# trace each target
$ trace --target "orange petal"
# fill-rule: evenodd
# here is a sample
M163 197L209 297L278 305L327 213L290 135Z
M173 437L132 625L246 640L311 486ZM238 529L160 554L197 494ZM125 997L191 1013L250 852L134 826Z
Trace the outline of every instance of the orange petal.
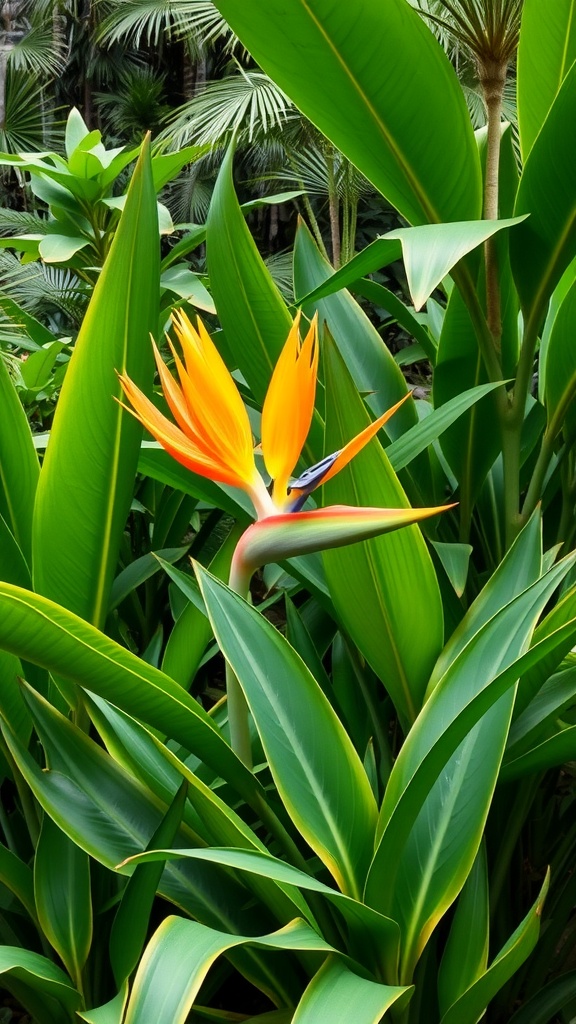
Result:
M206 446L232 465L243 475L252 477L254 472L253 444L250 424L246 410L235 383L202 322L198 319L198 331L194 328L184 313L180 312L178 318L174 317L175 330L181 342L186 366L175 355L177 367L190 421L193 425L195 432L203 435Z
M386 422L411 395L410 391L403 398L357 435L342 449L329 470L320 482L325 483L340 471L343 467L349 463L352 459L377 433Z
M213 458L211 453L202 448L202 439L189 437L173 423L165 417L128 377L119 374L120 383L133 409L123 406L134 415L171 456L192 471L210 479L248 490L254 479L247 480L232 468L221 461Z
M265 400L262 415L262 449L266 467L275 484L275 492L285 492L289 478L299 458L309 430L313 414L316 388L318 360L317 317L313 319L305 339L301 343L299 331L300 316L298 312L273 372Z

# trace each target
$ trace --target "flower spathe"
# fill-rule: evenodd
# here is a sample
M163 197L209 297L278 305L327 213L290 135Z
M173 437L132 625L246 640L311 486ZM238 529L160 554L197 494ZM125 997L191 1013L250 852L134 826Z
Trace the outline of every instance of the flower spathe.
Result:
M175 330L182 347L184 362L172 347L179 383L173 378L153 342L161 386L175 423L166 418L125 374L119 377L132 412L170 455L198 475L243 489L251 498L258 520L247 529L236 547L231 570L231 586L246 593L251 575L258 566L297 555L362 541L434 515L448 507L387 509L338 506L300 511L313 490L343 468L368 442L406 399L397 403L336 452L328 456L293 480L292 476L308 434L314 412L318 362L317 318L313 319L303 341L300 336L300 313L295 319L271 377L262 412L261 446L264 463L272 481L270 491L257 468L248 414L235 383L200 318L196 329L182 310L173 316Z
M340 450L324 459L295 480L291 479L306 439L314 411L318 363L317 317L313 319L304 339L300 337L300 312L296 317L275 367L263 406L261 447L265 466L272 480L271 494L256 465L253 441L248 414L236 385L202 321L194 327L184 312L180 311L173 315L174 329L182 347L183 361L171 345L179 381L170 373L153 341L153 348L163 393L175 422L165 417L126 375L120 373L119 378L132 412L167 452L193 472L218 482L241 488L251 497L258 521L286 513L297 513L313 489L333 476L373 437L404 400L394 405Z

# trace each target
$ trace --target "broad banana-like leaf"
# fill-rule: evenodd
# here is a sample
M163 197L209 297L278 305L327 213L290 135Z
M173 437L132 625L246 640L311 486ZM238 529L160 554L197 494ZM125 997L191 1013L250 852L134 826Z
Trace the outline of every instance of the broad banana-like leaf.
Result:
M81 1004L81 994L72 986L68 977L56 964L37 953L16 947L0 946L0 976L6 988L10 991L16 984L19 999L41 1024L68 1024L73 1013Z
M210 967L221 954L242 945L250 945L277 950L299 950L331 953L334 949L323 940L303 921L295 920L279 931L270 934L250 937L226 934L180 918L167 918L152 938L146 950L135 978L124 1024L147 1024L152 1020L157 1024L184 1024L199 989ZM358 978L357 997L361 1011L358 1021L374 1024L382 1014L376 1015L373 992L370 988L371 1004L365 994L366 987L373 985L378 992L384 1010L398 999L407 995L407 989L384 986ZM347 987L340 982L340 999L348 998L348 1008L353 981ZM320 1021L317 1008L315 1017L303 1016L302 1021ZM364 1002L370 1007L370 1015L361 1013ZM304 1012L308 1001L305 993L303 998ZM336 975L332 979L333 985L337 984ZM343 970L348 975L349 969L344 965ZM341 1020L331 1015L330 1020Z
M421 17L403 0L386 0L386 4L363 0L335 4L330 0L269 0L264 7L259 0L216 0L216 6L256 60L314 124L354 163L408 221L415 224L475 219L481 216L480 168L469 117L459 82L447 58Z
M192 697L168 676L144 662L77 616L42 597L6 584L0 584L0 647L96 693L179 742L208 764L243 794L248 803L253 802L258 814L265 815L267 806L262 788L254 775L242 765L220 733L213 720Z
M153 369L149 333L157 327L159 284L159 242L155 193L150 169L149 144L145 143L132 180L126 204L104 267L98 281L80 331L58 403L39 484L34 513L34 582L37 590L100 627L107 614L110 589L116 567L118 550L132 496L141 438L141 426L114 400L122 395L115 371L128 373L144 390L151 387Z
M511 714L515 682L522 670L522 654L526 651L537 617L572 562L566 560L535 583L485 625L456 659L426 704L407 739L392 772L381 813L378 833L383 834L367 884L367 900L384 912L398 917L403 928L402 978L409 978L429 935L462 886L476 856L505 745ZM501 677L489 700L490 707L475 727L470 729L454 754L448 737L450 719L468 715L470 705L497 676ZM418 786L416 779L423 760L437 746L438 756L444 742L449 756L440 771L429 763L422 783L428 793L414 822L405 846L403 838L409 817L410 787L416 797ZM392 904L380 902L393 892ZM534 657L535 649L523 655L528 659ZM401 775L403 794L396 788Z
M0 359L0 407L3 411L0 420L0 512L6 528L10 531L26 562L31 565L32 514L39 473L39 464L27 418L3 359Z
M567 73L576 59L576 0L557 0L552 4L543 5L539 0L524 0L518 55L517 82L520 141L523 160L527 157Z
M309 293L315 294L323 289L325 282L332 280L333 268L323 256L307 226L302 221L298 226L294 250L294 285L296 301L310 318L317 311L320 324L326 324L358 390L368 395L368 403L375 416L379 416L407 394L407 386L403 374L375 327L357 301L346 291L335 292L308 302L303 296ZM418 422L413 402L405 402L386 426L386 432L393 440Z
M475 221L441 224L432 224L393 230L375 240L331 276L327 281L301 300L303 303L312 302L349 286L359 279L403 257L409 290L415 309L419 311L437 287L463 257L500 231L522 222L526 216L503 220L489 221Z
M247 226L235 193L232 174L234 147L230 146L221 167L212 197L207 223L206 247L211 289L228 347L257 401L263 403L274 366L281 351L291 326L292 318L258 251Z
M441 649L443 638L443 615L439 589L431 558L417 525L363 543L324 552L323 558L331 595L340 621L378 676L382 679L399 715L403 727L407 728L417 715L433 665ZM357 505L408 508L407 499L379 442L374 439L323 488L324 498ZM337 450L367 425L367 414L347 371L333 345L325 353L326 377L326 451ZM419 622L419 643L414 644L414 624Z
M576 63L566 76L527 159L519 186L514 215L531 215L512 232L510 240L511 265L526 325L526 334L533 340L540 327L548 301L563 273L574 258L576 246L576 209L574 203L576 188L576 165L573 159L571 127L576 117Z
M361 977L350 971L338 958L330 957L308 985L292 1019L292 1024L347 1024L352 1020L357 1024L377 1024L391 1007L396 1007L399 1012L406 1007L413 992L413 989L394 986L386 986Z

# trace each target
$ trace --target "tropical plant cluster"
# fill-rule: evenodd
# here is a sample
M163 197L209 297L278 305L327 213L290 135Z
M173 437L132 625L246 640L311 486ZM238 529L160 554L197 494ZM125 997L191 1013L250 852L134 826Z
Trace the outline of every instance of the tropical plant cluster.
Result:
M180 46L196 86L177 113L165 113L163 85L155 89L157 123L124 122L118 138L105 120L117 99L104 87L98 128L89 103L68 112L62 137L40 147L2 142L1 166L28 198L3 209L0 365L0 959L2 1020L38 1024L479 1024L569 1024L576 1012L576 663L576 348L576 160L576 24L574 0L352 0L168 1L107 3L84 29L109 55L129 38L135 55L117 74L132 75L146 46ZM303 215L295 228L290 273L279 276L259 232L258 211L279 217L296 202ZM251 145L282 157L272 196L248 184L243 172ZM216 146L205 206L180 216L181 181L199 182ZM235 59L239 91L225 79L208 86L209 45ZM16 4L26 22L19 61L42 52L45 26ZM79 11L42 3L60 35ZM305 163L329 184L322 213ZM381 221L359 223L362 195Z

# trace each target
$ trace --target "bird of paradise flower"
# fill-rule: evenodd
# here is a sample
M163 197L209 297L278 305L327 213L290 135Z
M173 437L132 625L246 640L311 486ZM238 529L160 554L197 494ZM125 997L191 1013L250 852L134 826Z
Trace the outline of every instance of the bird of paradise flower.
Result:
M374 436L405 400L398 402L337 451L294 478L293 474L308 435L314 411L319 356L317 318L313 319L303 340L300 334L300 312L296 316L271 377L261 416L261 453L272 483L268 485L257 467L249 417L238 388L200 318L195 328L182 310L173 315L174 329L182 347L183 361L169 340L179 381L175 380L162 358L156 345L152 342L162 390L175 422L163 415L126 374L118 375L131 412L170 455L190 470L208 479L243 489L251 499L257 520L241 536L233 557L229 585L246 597L252 573L261 565L299 555L364 540L435 515L448 507L386 509L337 505L307 510L302 509L311 492L337 474ZM237 684L229 673L228 680L229 717L233 746L248 763L250 755L246 721Z

